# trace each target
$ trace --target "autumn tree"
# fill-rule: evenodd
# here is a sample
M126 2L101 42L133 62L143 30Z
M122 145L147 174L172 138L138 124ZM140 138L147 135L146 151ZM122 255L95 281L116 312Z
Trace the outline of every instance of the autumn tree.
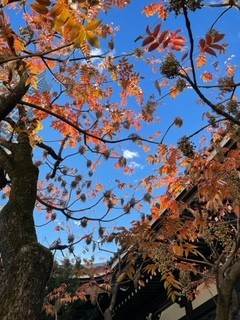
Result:
M203 1L161 1L145 6L144 13L148 16L155 16L155 27L147 26L145 35L142 40L142 45L149 53L149 61L159 64L160 76L156 77L155 86L161 96L158 100L166 99L166 95L171 95L176 100L190 89L195 92L195 101L203 107L203 115L207 120L206 126L189 135L184 135L175 146L160 143L156 152L148 156L148 162L157 168L154 175L150 175L141 181L146 189L151 208L150 215L135 223L130 230L125 229L119 237L120 242L135 252L135 257L131 255L132 266L141 253L143 259L151 259L151 263L145 265L145 271L153 275L160 271L169 297L174 301L179 300L183 296L188 299L194 299L198 285L203 282L207 286L211 283L216 283L218 294L216 320L233 319L239 314L239 294L236 287L240 277L239 258L239 138L238 66L233 61L236 48L230 44L234 34L228 34L224 27L223 18L229 15L233 18L231 26L235 26L234 20L239 14L239 1L219 1L215 2ZM210 140L205 147L197 148L194 144L194 135L207 128ZM184 25L184 31L172 32L165 28L165 23L173 17ZM212 16L208 25L201 24L201 34L197 33L196 21L203 21L209 12ZM175 118L175 124L181 126L182 118ZM166 193L156 192L161 187L166 187ZM165 87L167 94L162 94ZM189 105L189 110L196 107Z
M135 49L114 54L114 38L119 28L108 22L105 13L115 7L119 10L130 5L130 1L114 0L95 1L91 0L65 1L38 0L31 2L2 0L0 11L0 65L1 69L0 108L1 133L0 142L0 185L5 201L0 216L0 248L2 264L0 291L1 319L7 320L24 319L38 319L42 306L45 289L52 267L52 253L67 250L76 256L75 248L83 242L94 247L100 244L114 241L133 249L123 267L119 268L108 289L111 296L110 304L105 313L105 319L111 319L120 281L126 278L139 280L135 262L141 256L153 259L153 266L144 266L150 273L160 269L171 295L177 292L173 287L184 288L175 271L185 276L200 272L215 278L219 292L217 319L227 319L232 311L231 304L234 285L239 276L239 237L238 222L239 200L238 192L239 180L238 166L239 152L239 114L237 70L234 60L235 49L231 44L235 38L220 24L229 14L231 21L237 21L239 9L238 1L221 1L214 3L207 1L160 1L145 6L142 13L155 19L153 24L136 30ZM191 100L188 113L195 115L195 99L202 109L196 111L196 116L203 117L203 126L197 121L191 134L184 124L181 109L159 130L163 102L180 101L183 94ZM41 212L60 234L66 233L67 237L58 239L47 249L37 241L34 219L34 207ZM134 180L129 178L137 164L129 163L122 150L133 144L149 164L145 173ZM143 217L130 230L114 225L110 231L105 226L121 217L128 217L132 211ZM181 191L196 188L196 207L176 197ZM207 148L194 148L192 140L206 129ZM199 28L193 23L210 11L209 19ZM162 226L158 231L152 228L152 219L158 219L163 215ZM210 251L206 258L196 244L201 240ZM168 133L178 126L182 128L173 140L167 140ZM221 143L223 136L235 142L231 150ZM147 67L152 67L152 85L149 92L149 72L144 80ZM79 289L74 296L82 299L85 293ZM163 264L161 257L167 254L169 264ZM212 157L208 146L217 151L217 156ZM175 21L180 21L182 31L176 28ZM120 170L126 175L122 178L120 174L113 175ZM178 142L175 147L166 142L176 143L178 135ZM15 15L20 23L16 28ZM77 223L77 231L70 221ZM182 217L186 210L188 219Z
M113 7L124 8L130 1L78 1L74 2L41 0L31 2L11 1L1 1L0 16L0 58L1 76L0 119L1 123L0 158L0 186L5 200L0 216L0 228L1 276L0 291L1 319L38 319L42 307L45 289L52 267L53 260L52 251L68 249L73 254L74 246L83 241L90 245L93 237L92 232L83 232L74 236L65 220L75 220L80 228L86 227L91 220L98 224L98 233L101 238L105 230L101 224L113 221L128 211L109 217L109 212L119 204L123 206L133 206L134 202L123 204L114 193L113 189L123 189L124 185L116 180L112 190L110 185L105 187L98 179L91 180L101 161L108 160L118 168L131 172L132 168L127 166L126 159L111 146L126 141L137 141L138 137L129 134L122 139L118 134L123 130L140 126L141 119L135 115L133 110L126 108L128 97L135 97L137 102L141 104L143 99L139 75L124 54L114 58L112 51L114 46L113 39L117 27L103 22L99 16ZM64 223L55 226L56 231L68 230L67 245L57 239L49 249L38 243L33 216L35 206L46 214L47 222L53 222L60 213L65 219ZM100 48L100 38L105 44L105 53L94 54L92 48ZM79 168L71 167L67 159L80 158ZM114 103L112 82L117 84L119 100ZM100 213L96 216L90 213L99 203L104 203ZM44 128L42 136L38 135L39 130ZM16 28L15 19L20 23ZM94 59L98 59L98 64L94 64ZM43 150L42 158L38 150ZM136 51L129 56L138 55ZM90 200L84 208L84 202ZM57 136L52 133L55 129Z

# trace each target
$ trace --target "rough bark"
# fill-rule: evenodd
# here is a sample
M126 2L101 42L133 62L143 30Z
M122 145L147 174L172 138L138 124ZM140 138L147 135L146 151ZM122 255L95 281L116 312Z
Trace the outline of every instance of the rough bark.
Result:
M7 154L4 149L0 149L0 160L9 175L11 182L11 188L9 200L0 213L0 251L2 256L4 271L1 278L0 287L0 320L38 320L43 301L44 289L50 273L52 265L52 256L49 250L40 245L37 241L33 218L33 213L36 197L38 174L38 170L32 162L32 151L27 134L23 133L19 135L18 142L10 145L11 154Z
M235 316L238 312L239 306L236 305L236 286L237 282L240 278L240 261L236 261L228 268L227 272L223 272L222 268L219 268L217 278L217 282L218 296L215 320L234 320Z
M30 85L26 86L25 84L28 77L28 75L25 69L24 68L24 63L23 65L23 69L20 73L19 71L20 77L19 82L9 95L5 96L0 96L0 121L2 121L5 117L9 115L9 114L16 106L20 101L21 99L26 93Z
M44 295L45 287L51 271L53 258L49 250L38 243L34 226L33 213L36 197L37 190L38 170L32 161L32 150L27 133L24 131L18 135L18 141L15 143L3 141L0 142L0 164L1 170L7 174L11 183L9 200L0 213L0 252L3 264L3 271L0 278L0 320L38 320L41 311ZM19 82L13 90L7 95L0 97L0 122L16 107L29 88L25 84L28 76L23 63L21 71L19 71Z
M216 316L215 319L218 320L230 320L228 314L229 314L230 298L229 296L220 294L218 296L216 312Z

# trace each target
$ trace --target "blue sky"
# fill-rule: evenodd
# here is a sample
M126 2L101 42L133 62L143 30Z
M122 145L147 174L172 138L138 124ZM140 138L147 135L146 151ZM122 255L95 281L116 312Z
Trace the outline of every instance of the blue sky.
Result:
M182 128L172 128L165 140L166 143L175 143L181 136L191 134L206 123L202 118L202 113L208 110L205 107L196 103L196 96L192 89L187 89L174 100L168 96L161 101L156 113L160 120L154 124L150 123L145 125L141 132L142 136L147 137L157 130L164 134L166 130L173 121L176 116L182 117L184 123ZM103 15L102 18L104 23L112 23L121 26L115 38L115 54L117 55L130 52L141 45L141 41L133 42L139 35L146 36L146 26L149 25L151 30L160 20L156 17L147 18L141 13L145 5L153 1L145 1L133 0L131 4L124 9L114 9ZM129 193L129 197L144 193L138 189L138 185L142 177L154 173L154 167L146 163L146 154L135 144L131 142L127 142L116 147L117 151L124 156L127 160L135 169L134 175L125 175L119 170L112 169L115 162L111 160L105 161L104 160L100 170L95 172L93 176L94 182L103 184L107 190L116 185L115 179L122 179L128 183L136 187L123 192L123 197L127 197L126 193ZM239 40L240 32L239 23L237 12L227 13L215 26L220 32L227 33L226 42L231 43L228 47L226 56L219 62L223 62L229 58L233 63L239 61ZM190 15L193 31L196 35L194 39L197 45L199 38L205 35L212 23L223 9L212 10L210 9L203 9ZM136 69L145 77L142 80L142 85L144 89L144 96L145 102L153 93L157 99L161 98L154 85L156 80L161 81L158 64L156 73L152 73L151 66L146 64L142 61L132 60ZM62 222L66 223L63 217L59 215L55 221L44 228L37 228L40 241L47 246L59 237L65 242L68 235L68 231L55 232L53 227ZM180 29L185 33L185 28L182 15L177 17L171 16L167 20L162 22L162 28L173 31ZM89 174L85 162L79 155L67 159L66 163L72 167L79 167L82 174ZM121 220L104 225L110 231L117 225L126 225L134 219L138 219L140 214L133 210L133 213ZM97 230L99 226L98 223L94 223L85 229L83 229L73 222L68 222L72 229L71 232L78 234L80 238L84 232L91 233L93 229ZM46 222L45 217L45 212L36 211L35 217L37 225ZM58 134L50 130L45 132L45 140L53 140L58 138ZM140 113L141 108L133 99L129 99L128 108L133 109ZM98 216L107 210L102 206L98 206L97 208L87 213ZM99 260L101 256L106 259L110 256L105 253L97 252L96 259ZM16 20L16 15L12 14L15 26L17 29L21 22L20 18ZM194 136L194 142L198 147L200 144L200 135ZM104 52L106 48L103 41L100 52ZM47 172L45 168L41 173L42 180ZM131 130L128 132L123 132L122 135L128 135L135 132ZM35 150L36 159L40 159L39 151ZM163 55L153 52L161 61ZM214 63L215 58L208 56L209 62ZM162 88L162 97L169 90ZM85 249L79 245L78 253ZM216 72L216 79L222 71ZM112 99L119 100L116 94ZM69 150L65 150L64 153L66 156ZM82 205L87 205L92 202L90 201ZM47 122L43 125L47 128ZM98 63L97 59L94 63Z

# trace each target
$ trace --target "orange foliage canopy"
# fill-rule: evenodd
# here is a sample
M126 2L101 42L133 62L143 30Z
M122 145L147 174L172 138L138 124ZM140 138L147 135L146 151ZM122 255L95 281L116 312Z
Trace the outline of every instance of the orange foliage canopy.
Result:
M103 12L110 11L113 7L124 8L132 1L114 0L95 1L91 0L65 1L35 0L31 3L3 0L1 4L0 19L0 102L23 86L21 97L11 105L4 115L0 109L1 130L0 147L2 151L18 141L18 137L24 132L28 135L34 152L35 162L41 172L36 199L36 207L42 212L46 212L47 223L55 223L55 231L66 231L67 238L55 241L50 250L68 249L70 254L75 255L74 247L81 242L95 247L113 241L130 249L125 266L115 278L119 282L126 279L134 280L136 269L135 263L141 253L143 259L152 259L152 263L144 266L144 272L154 274L160 270L169 296L174 300L184 288L187 296L191 298L194 288L186 285L183 280L193 276L203 270L208 274L217 268L221 271L237 262L239 258L239 193L240 187L239 169L240 151L239 138L240 112L237 92L239 85L236 74L238 67L232 61L235 53L229 50L231 38L218 23L228 11L239 10L238 1L220 1L223 12L196 36L192 27L191 15L218 8L218 4L212 4L199 10L199 1L188 1L182 6L179 1L160 1L148 4L141 12L155 21L139 32L136 42L138 47L129 52L115 55L114 38L119 28L105 22ZM181 96L193 98L187 114L195 115L195 101L202 105L203 128L196 127L191 134L186 127L184 135L167 144L169 131L184 124L181 115L181 104L177 116L159 132L161 102L169 97L176 103ZM82 299L91 291L93 296L102 290L94 283L76 290L74 298L68 294L64 285L55 290L50 299L59 299L62 303L74 301L76 297ZM108 229L106 225L122 217L127 217L134 211L141 214L141 218L135 221L130 229L113 225ZM144 71L150 64L157 73L150 75L154 77L152 91L149 97L144 86ZM21 15L22 27L17 31L9 18L10 11L17 9ZM208 146L196 148L191 140L204 130ZM3 175L3 194L8 197L12 185L4 176L8 169L0 165L0 171ZM182 20L183 30L167 28L165 20L176 18ZM144 169L148 169L137 180L129 178L136 168ZM199 248L200 241L212 252L206 257ZM141 153L143 165L129 160ZM69 224L73 219L79 228L87 228L85 232ZM129 146L136 148L139 152L129 152ZM110 277L103 283L109 289ZM43 150L40 161L37 149ZM87 229L92 221L94 228ZM58 216L60 223L53 222ZM53 312L53 308L49 306L48 311Z

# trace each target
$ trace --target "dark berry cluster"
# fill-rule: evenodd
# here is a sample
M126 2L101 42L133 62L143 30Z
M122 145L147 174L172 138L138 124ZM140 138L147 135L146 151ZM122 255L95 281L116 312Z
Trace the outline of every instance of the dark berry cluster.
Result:
M184 7L185 8L194 11L197 9L200 9L202 6L202 0L171 0L169 1L168 10L170 11L174 11L176 15L182 13Z
M177 79L176 83L176 87L178 91L182 92L186 87L187 85L186 81L180 78L178 79Z
M220 91L221 89L222 93L231 92L234 88L234 84L233 77L231 76L227 76L219 78L218 83L219 87L220 85Z
M160 67L160 72L165 76L170 79L174 78L175 77L179 74L180 68L179 62L177 60L173 54L168 54L165 58Z
M183 136L178 142L178 147L182 152L184 156L191 158L194 156L194 148L195 148L192 142L185 136Z

